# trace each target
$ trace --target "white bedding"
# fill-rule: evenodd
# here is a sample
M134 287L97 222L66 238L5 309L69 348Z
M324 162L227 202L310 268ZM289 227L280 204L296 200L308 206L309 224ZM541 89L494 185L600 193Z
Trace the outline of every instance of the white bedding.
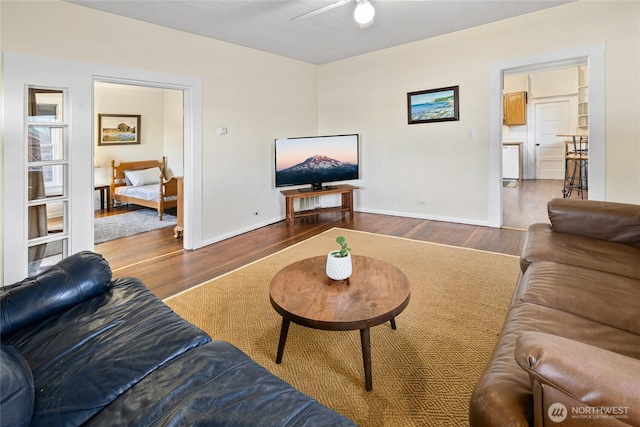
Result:
M159 186L156 182L156 184L152 184L140 186L120 186L115 188L115 192L120 195L137 198L144 200L157 202L160 198L159 193ZM177 200L177 196L169 196L165 197L165 201Z

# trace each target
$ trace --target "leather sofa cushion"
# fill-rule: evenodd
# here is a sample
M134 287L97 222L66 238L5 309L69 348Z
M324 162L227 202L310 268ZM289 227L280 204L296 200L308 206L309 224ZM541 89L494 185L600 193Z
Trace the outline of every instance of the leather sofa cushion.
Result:
M629 332L640 335L640 280L615 275L574 266L566 265L545 261L533 263L524 274L521 280L526 287L526 291L522 297L522 301L541 305L574 314L596 322Z
M5 287L0 287L0 335L4 336L31 324L55 314L104 292L109 289L112 275L110 267L101 255L87 251L83 251L72 255L64 259L54 266L36 276Z
M517 364L514 356L516 340L525 331L536 331L568 338L634 358L640 359L640 336L615 328L592 321L580 316L537 304L519 301L510 310L490 361L475 388L471 398L470 409L470 424L474 426L514 426L532 425L530 418L533 408L533 397L529 375Z
M126 424L132 426L167 425L181 425L224 426L239 425L286 426L355 426L352 422L295 389L287 383L273 375L231 344L221 341L215 341L189 351L175 359L172 363L163 366L134 386L101 412L97 414L86 423L84 427Z
M520 302L518 306L514 308L509 316L508 324L505 325L507 331L512 331L519 334L525 331L536 331L555 335L575 340L634 358L640 359L640 336L629 332L593 321L584 317L549 307L532 303ZM513 348L510 354L513 360Z
M590 238L636 246L640 247L640 206L638 205L587 200L563 199L558 198L550 201L547 206L548 214L552 227L557 232L578 235Z
M139 280L132 278L121 278L113 281L113 286L110 290L3 338L3 342L15 346L26 359L32 371L37 392L31 426L80 425L154 370L188 350L210 341L208 335L179 317L149 291Z
M530 376L534 393L534 418L537 424L548 426L579 427L599 425L636 426L640 425L640 408L637 404L639 391L638 382L640 375L640 360L631 358L576 341L552 335L535 332L524 332L517 340L515 352L517 362ZM600 408L605 409L602 418L591 416L584 418L574 410ZM564 404L566 412L549 411L549 407L558 403Z
M553 231L550 224L531 224L528 230L521 256L520 264L523 272L533 261L552 261L564 264L586 267L590 269L624 276L640 280L640 247L625 244L593 239L581 236Z
M34 408L35 393L33 376L27 363L18 350L11 346L1 345L0 354L0 420L2 426L10 426L14 427L29 426Z

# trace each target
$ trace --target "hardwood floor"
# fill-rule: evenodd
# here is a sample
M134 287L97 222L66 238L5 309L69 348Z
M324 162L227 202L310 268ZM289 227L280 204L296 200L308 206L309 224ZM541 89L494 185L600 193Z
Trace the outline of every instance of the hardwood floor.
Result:
M513 188L503 187L503 227L508 227L526 230L531 223L548 222L547 204L552 198L563 198L563 180L523 180L517 187ZM581 197L576 190L571 193L571 198L579 198ZM586 191L583 198L589 198Z
M353 222L342 222L341 214L321 214L315 223L301 223L297 220L294 229L287 227L283 221L192 251L182 250L182 239L174 239L172 228L166 228L96 245L95 251L102 254L110 263L114 277L132 276L140 278L158 297L165 298L235 269L334 227L339 227L381 234L515 255L519 255L524 241L524 231L505 228L501 229L400 217L362 213L355 213Z
M194 251L183 251L182 240L173 238L173 227L161 229L97 245L95 250L105 256L114 271L114 277L130 276L139 277L159 298L165 298L235 269L334 227L340 227L375 233L514 255L519 255L524 242L525 230L531 224L537 222L547 222L546 204L551 198L562 197L562 180L525 180L515 188L503 188L503 208L504 228L500 229L460 224L363 213L355 213L353 222L342 222L340 214L323 213L316 222L297 222L292 230L282 221L208 246ZM125 213L139 207L131 206L108 211L96 211L96 217Z

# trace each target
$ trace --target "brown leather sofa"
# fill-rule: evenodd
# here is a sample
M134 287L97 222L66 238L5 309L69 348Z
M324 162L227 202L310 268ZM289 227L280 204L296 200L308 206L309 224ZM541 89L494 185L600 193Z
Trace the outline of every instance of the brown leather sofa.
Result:
M494 352L471 397L469 417L471 427L504 426L640 426L640 206L617 203L554 198L548 205L550 224L534 224L529 227L521 258L521 273Z

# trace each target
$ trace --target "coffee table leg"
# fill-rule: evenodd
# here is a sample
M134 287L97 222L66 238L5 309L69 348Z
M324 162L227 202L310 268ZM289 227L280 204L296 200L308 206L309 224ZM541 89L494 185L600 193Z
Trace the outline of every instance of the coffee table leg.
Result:
M390 321L392 329L394 330L396 329L396 325L395 318L392 318Z
M365 376L365 387L367 391L372 391L372 376L371 357L370 336L370 332L369 328L360 330L362 349L364 366Z
M290 325L290 321L284 318L283 319L281 329L280 337L278 347L276 360L276 364L281 364L283 354L288 333L289 325Z

